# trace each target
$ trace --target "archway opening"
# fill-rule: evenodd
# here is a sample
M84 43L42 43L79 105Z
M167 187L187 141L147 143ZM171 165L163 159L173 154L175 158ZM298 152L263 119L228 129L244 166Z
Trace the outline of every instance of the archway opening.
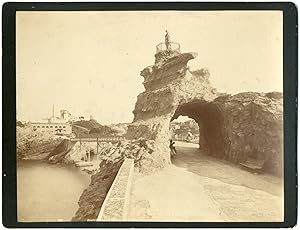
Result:
M180 119L193 120L197 124L198 128L198 147L202 150L207 152L207 154L218 157L225 158L226 154L225 154L228 148L230 143L227 141L222 114L216 105L205 101L194 101L179 106L176 110L171 120L171 128L174 121L176 125L176 119ZM170 133L171 138L173 134L174 138L176 133L170 129L171 135ZM194 143L196 138L191 138ZM178 130L177 133L181 133Z
M171 134L170 145L171 163L179 167L181 162L189 161L191 159L195 158L195 154L196 155L200 156L200 150L199 135L200 137L199 127L198 123L193 119L187 116L180 115L178 118L174 119L170 122L170 136ZM204 149L201 149L201 154L206 153L202 151Z
M180 116L176 119L175 119L170 123L171 139L175 141L176 141L199 144L199 128L198 124L195 120L190 118L187 116Z

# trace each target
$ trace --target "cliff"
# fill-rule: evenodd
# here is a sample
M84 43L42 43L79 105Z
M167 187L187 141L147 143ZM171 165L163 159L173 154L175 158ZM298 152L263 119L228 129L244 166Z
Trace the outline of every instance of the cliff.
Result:
M244 162L249 158L265 161L263 169L270 172L278 175L282 175L283 165L283 97L282 93L275 92L267 93L258 93L248 92L230 96L225 96L217 98L212 104L219 110L220 116L220 122L222 125L222 138L219 150L211 148L213 155L221 157L237 163Z
M91 177L91 182L88 188L83 191L78 202L79 208L72 219L72 221L79 221L96 220L99 214L100 210L105 198L108 191L124 159L127 158L134 159L136 168L137 169L144 173L148 173L147 169L152 163L152 158L156 156L153 155L153 141L149 141L144 139L140 139L136 140L128 141L123 141L115 144L107 143L101 146L99 150L99 156L102 160L99 166L99 170Z
M210 74L207 69L192 71L187 67L188 61L196 57L196 53L186 53L175 55L146 68L140 72L144 80L145 91L138 96L134 111L134 121L129 126L125 136L129 139L145 138L154 142L154 158L151 166L153 170L170 163L170 153L167 140L171 139L170 122L181 115L187 116L193 119L198 123L200 132L199 147L207 150L209 154L218 157L237 163L242 163L251 158L265 161L263 169L277 174L282 174L283 146L283 129L282 125L283 119L282 94L277 92L265 93L246 92L235 95L230 95L218 92L209 82Z
M58 137L54 135L49 134L36 131L37 132L32 132L30 128L25 126L21 127L17 126L16 134L16 138L17 150L16 148L17 159L34 160L42 160L50 154L62 140Z

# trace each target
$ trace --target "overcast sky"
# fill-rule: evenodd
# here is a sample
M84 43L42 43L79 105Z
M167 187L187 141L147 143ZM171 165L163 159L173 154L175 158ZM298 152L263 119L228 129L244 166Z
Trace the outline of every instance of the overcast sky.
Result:
M165 30L168 29L172 40L181 43L181 52L197 52L199 57L189 62L192 69L207 67L211 72L210 82L221 92L234 93L248 91L266 92L271 91L282 91L283 74L282 15L280 11L220 11L186 12L162 11L160 12L17 12L17 119L22 120L36 120L50 116L54 103L56 116L63 107L77 117L81 115L88 117L92 115L102 124L106 124L122 122L131 122L133 118L132 113L138 94L144 91L140 71L147 66L154 64L155 45L164 40Z

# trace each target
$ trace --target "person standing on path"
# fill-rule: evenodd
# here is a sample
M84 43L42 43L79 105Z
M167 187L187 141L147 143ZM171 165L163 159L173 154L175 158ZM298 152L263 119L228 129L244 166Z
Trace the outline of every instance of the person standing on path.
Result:
M177 153L177 152L174 145L175 143L171 138L170 141L169 147L171 151L171 155L176 155Z

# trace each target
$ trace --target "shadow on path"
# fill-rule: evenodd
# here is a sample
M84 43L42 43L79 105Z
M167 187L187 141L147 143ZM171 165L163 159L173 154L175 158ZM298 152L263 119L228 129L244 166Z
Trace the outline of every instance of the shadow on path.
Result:
M282 179L268 174L258 174L250 172L244 169L238 165L233 164L227 161L209 156L208 157L207 152L199 149L197 144L186 143L182 142L176 142L177 155L172 158L172 163L176 166L187 170L200 176L216 179L229 184L244 186L252 189L264 191L270 194L277 196L283 196L283 183Z

